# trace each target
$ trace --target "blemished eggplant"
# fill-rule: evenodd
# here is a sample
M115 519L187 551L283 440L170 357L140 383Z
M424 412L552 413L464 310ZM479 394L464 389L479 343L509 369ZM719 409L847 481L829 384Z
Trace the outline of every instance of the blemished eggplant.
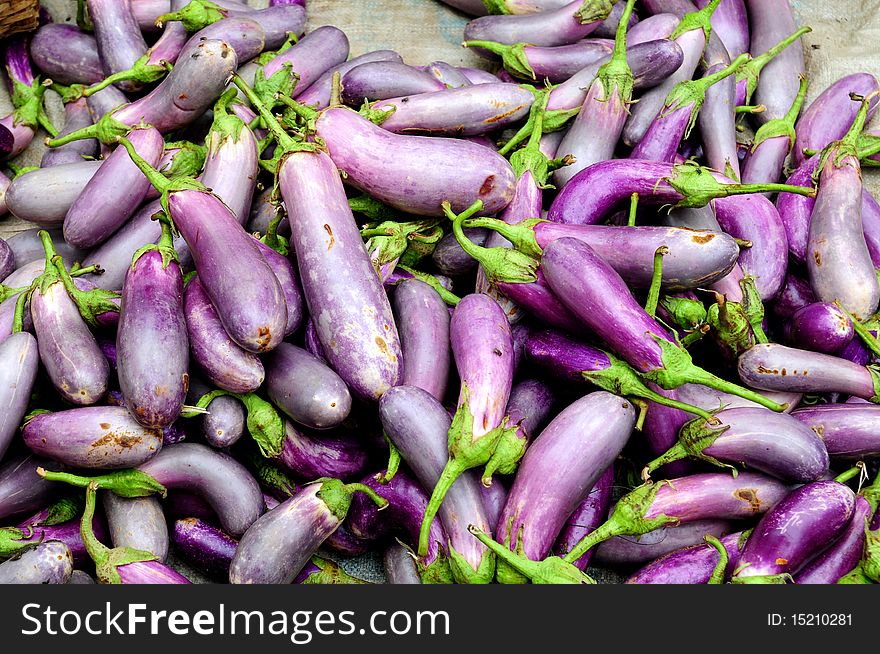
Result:
M252 583L291 583L321 545L339 526L345 518L355 492L366 492L381 508L388 503L376 495L373 490L361 484L347 484L335 479L326 479L308 486L254 522L241 538L230 566L229 577L231 583L241 584Z
M590 3L586 5L579 0L575 0L557 8L533 14L517 15L485 16L473 20L466 25L464 33L466 41L481 40L512 44L523 42L529 42L535 45L546 46L564 45L578 41L597 29L611 11L611 4L598 7Z
M48 507L20 522L14 528L1 530L9 535L9 539L4 538L3 553L1 558L44 541L60 541L69 548L75 567L84 567L91 563L80 532L79 515L82 509L80 503L67 498L62 498ZM95 524L96 535L102 540L108 540L108 533L105 521L99 519Z
M880 419L880 407L867 403L848 403L842 404L820 404L802 407L791 414L816 433L822 439L829 454L833 459L854 460L876 456L880 449L880 441L877 437L877 426Z
M197 569L219 580L227 579L229 574L229 568L238 545L238 541L211 524L194 517L189 517L175 521L170 537L176 551L184 560Z
M16 515L39 510L50 504L59 491L59 484L45 480L36 474L37 467L57 468L59 464L54 464L49 460L27 452L10 456L0 463L0 519Z
M643 565L677 550L701 544L707 534L719 538L732 532L732 522L723 520L706 520L684 523L678 526L665 527L639 536L619 536L600 543L595 550L595 560L598 565L625 566Z
M603 473L599 479L578 506L567 519L558 536L552 551L559 556L564 556L585 536L606 521L611 506L614 481L614 466L610 465ZM587 568L596 550L590 549L572 564L583 571Z
M123 498L105 491L102 495L102 503L107 519L111 541L114 547L125 547L150 552L160 561L165 561L168 553L169 540L166 520L158 499L151 497Z
M707 584L720 562L720 552L710 544L702 544L677 550L659 558L641 569L628 578L625 583L630 584ZM720 540L728 555L728 563L723 574L727 579L735 570L746 539L746 534L739 532L723 536Z
M852 341L855 334L851 318L841 309L837 305L821 302L805 305L790 316L785 326L785 333L786 341L795 347L831 354L838 352Z
M19 555L0 564L0 584L67 584L73 571L73 560L70 550L66 544L56 540L49 540L22 551Z
M39 367L39 357L36 339L28 332L17 332L0 342L0 462L19 429L20 423L26 412Z
M450 89L467 87L474 85L464 71L445 62L441 61L437 61L420 68L442 83L445 87ZM496 78L499 81L510 82L510 80L503 80ZM497 80L491 80L494 84Z
M61 227L70 208L91 179L102 165L103 161L82 161L82 162L42 168L25 173L15 178L6 190L5 199L10 213L22 219L47 228Z
M124 407L104 407L94 406L36 415L24 426L22 433L25 444L35 453L41 456L47 456L73 467L96 469L118 469L134 467L154 457L162 447L162 431L141 426Z
M136 22L129 3L121 3L110 0L88 0L87 4L90 18L93 21L98 50L104 67L104 72L108 75L129 69L147 50L147 45ZM137 91L141 87L138 83L122 82L118 85L125 91Z
M814 558L793 577L796 584L833 584L856 567L862 557L865 546L865 526L870 519L872 508L870 502L860 495L856 499L851 519L845 530L830 547Z
M496 530L496 539L533 561L540 561L549 553L565 521L583 500L626 443L635 424L636 411L629 401L603 391L584 396L561 412L538 436L530 446L522 460ZM498 562L496 576L501 583L521 583L523 577L503 562ZM551 478L554 483L548 487Z
M732 579L732 583L778 583L787 576L795 574L812 556L821 552L841 535L851 520L855 505L856 495L844 484L831 480L814 482L794 490L765 514L750 535L741 555Z
M311 480L326 477L349 479L361 475L370 463L369 450L364 446L362 434L345 432L341 430L328 433L306 431L285 420L285 435L278 461L281 466L295 474L298 479Z

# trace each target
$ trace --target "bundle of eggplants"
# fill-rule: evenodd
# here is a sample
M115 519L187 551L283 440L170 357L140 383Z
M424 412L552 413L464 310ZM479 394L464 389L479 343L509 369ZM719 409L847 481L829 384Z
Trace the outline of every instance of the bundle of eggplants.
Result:
M360 583L333 560L371 551L382 555L387 583L596 583L594 578L631 583L880 583L880 480L868 480L880 459L880 207L862 181L863 168L877 165L880 142L865 126L880 102L880 82L870 73L851 74L820 90L805 77L801 28L786 0L443 0L470 17L463 44L482 59L481 68L407 60L389 49L351 55L346 33L328 25L305 34L307 3L284 1L259 10L238 2L85 0L82 26L50 22L1 44L14 110L0 120L0 209L35 225L0 243L0 583L190 583L192 574L232 583ZM37 169L12 162L43 129L48 148ZM53 91L65 102L64 124L51 125L43 104Z

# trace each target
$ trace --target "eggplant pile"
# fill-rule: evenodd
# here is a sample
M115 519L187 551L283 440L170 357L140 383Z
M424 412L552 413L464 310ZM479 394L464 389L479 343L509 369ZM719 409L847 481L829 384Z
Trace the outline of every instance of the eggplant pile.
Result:
M76 25L50 22L1 44L14 110L0 121L0 211L35 224L0 246L0 583L190 583L168 554L208 578L229 583L358 584L333 558L379 552L388 583L595 583L596 570L626 583L880 583L880 405L880 207L862 181L862 168L877 165L880 140L864 128L880 101L880 83L872 73L848 74L807 102L802 37L787 0L444 0L471 17L462 44L484 59L484 69L405 61L393 50L351 54L345 32L328 25L306 33L305 1L273 0L260 10L238 0L85 0ZM37 169L14 164L42 130L48 147ZM64 125L53 125L43 106L50 88L64 101Z

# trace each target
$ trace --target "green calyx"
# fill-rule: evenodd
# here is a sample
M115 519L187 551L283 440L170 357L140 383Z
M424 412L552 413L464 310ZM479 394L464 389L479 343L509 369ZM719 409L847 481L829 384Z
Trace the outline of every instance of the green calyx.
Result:
M361 214L365 216L372 222L378 222L393 221L399 217L399 212L391 207L373 198L366 194L348 199L349 206L353 212Z
M205 146L196 144L189 141L172 141L165 144L166 150L173 149L179 150L173 156L169 165L164 166L160 171L166 178L194 177L200 174L203 169L208 150Z
M683 197L673 208L697 208L706 206L713 199L737 195L770 192L785 192L814 198L817 190L813 187L809 187L781 184L728 184L721 182L716 179L712 170L692 162L673 165L672 173L669 177L661 178L660 183L665 182Z
M696 419L685 423L680 430L677 442L667 451L647 464L643 470L642 475L643 480L647 481L650 477L650 473L669 463L687 458L692 458L710 463L717 466L730 469L735 478L738 473L734 466L724 463L709 455L705 454L705 450L709 447L725 432L729 429L728 425L715 426L701 419Z
M727 301L724 295L716 294L717 299L716 303L710 306L707 315L707 322L713 330L716 341L733 357L737 357L755 344L750 323L743 306L739 303Z
M713 585L724 584L726 576L726 571L729 564L729 556L727 550L721 542L715 536L707 535L704 538L705 542L715 548L719 555L719 559L707 583Z
M488 584L492 582L496 568L496 558L493 552L490 550L484 553L476 569L460 554L450 545L449 548L449 564L455 582L459 584L476 585Z
M508 421L506 417L499 428L499 433L495 439L495 445L481 477L481 483L487 488L491 486L493 474L497 473L508 475L515 473L519 462L525 453L527 445L527 440L524 434L520 434L519 425L507 427Z
M227 13L219 6L208 0L192 0L180 10L162 15L155 20L156 27L161 27L167 22L177 21L182 23L186 30L191 33L199 31L212 24L226 17Z
M359 111L360 115L375 125L380 126L396 112L397 106L387 104L386 101L381 100L374 103L365 100ZM386 106L386 109L376 108L381 106Z
M122 138L128 135L134 128L113 118L114 110L101 117L96 123L62 136L46 140L46 146L51 147L58 147L79 140L94 138L106 145L114 145Z
M794 583L792 575L788 573L779 573L781 574L766 575L740 576L735 574L731 579L731 583L741 585L776 585Z
M158 213L152 217L160 222L161 230L161 235L157 244L148 244L137 250L133 256L131 267L132 271L140 257L149 252L158 252L162 259L162 266L164 270L170 265L172 261L179 265L179 258L173 244L172 226L167 214L163 213Z
M635 0L627 0L626 5L616 30L615 43L614 49L610 60L599 68L595 80L602 84L604 95L603 101L609 101L615 92L623 105L628 106L632 101L634 82L634 76L626 58L626 33Z
M530 64L524 49L530 45L523 42L508 45L492 41L473 40L463 42L462 46L466 48L477 47L492 53L500 57L504 68L513 76L532 80L536 80L536 73Z
M867 500L870 505L872 510L871 513L874 514L880 506L880 475L879 473L872 483L862 488L860 494Z
M314 482L322 484L317 495L326 505L335 518L342 522L346 516L355 492L364 492L381 510L388 506L388 501L380 496L370 487L360 483L354 483L346 484L340 480L332 478L323 478Z
M301 583L305 585L360 585L371 583L355 577L346 572L343 568L333 561L317 556L313 556L310 560L311 564L320 569L312 573L304 580Z
M686 109L690 106L690 111L688 123L684 133L684 138L688 138L696 122L698 113L705 101L705 94L710 87L733 74L749 59L749 55L744 53L731 62L728 66L714 73L697 79L680 82L674 87L666 98L664 106L659 115L661 117L667 116L677 111Z
M440 585L447 585L455 583L455 581L449 558L441 551L435 560L427 564L410 551L416 561L416 564L419 576L423 584Z
M391 440L386 433L382 433L389 450L388 461L384 472L377 473L374 478L380 483L384 485L390 483L397 474L401 461L401 456L398 448Z
M868 579L875 583L880 583L880 530L872 531L866 523L865 532L865 545L863 557L861 561L861 570Z
M22 530L12 527L0 528L0 561L13 556L30 547L34 546L34 542L25 539L29 537Z
M112 584L120 584L122 580L117 569L121 566L132 563L159 560L156 556L149 552L123 547L110 549L98 540L93 531L93 521L98 485L94 482L86 484L86 492L85 509L82 516L81 525L81 537L89 555L95 563L97 577L101 583Z
M678 524L678 519L663 514L651 519L645 517L658 492L667 482L643 484L622 497L615 506L608 520L578 542L570 552L563 559L571 564L579 559L592 547L615 536L624 535L636 536L644 534L664 526Z
M844 159L850 157L859 159L859 138L865 124L871 103L880 93L879 91L863 97L850 92L850 99L861 103L855 119L848 132L838 141L833 142L824 148L820 155L820 162L813 174L813 181L819 180L822 171L829 162L836 168L842 168Z
M560 130L575 116L579 113L580 107L569 109L548 110L547 107L553 87L538 89L528 85L521 85L528 89L536 96L530 108L529 114L526 120L513 137L499 149L499 153L506 156L517 146L525 140L533 138L537 127L539 135ZM551 161L550 165L556 168L573 163L569 158Z
M690 331L697 329L704 325L707 319L707 312L703 303L698 300L683 297L671 296L663 296L659 302L660 306L671 316L672 320L677 326Z
M502 247L486 248L475 244L467 237L462 228L463 222L478 212L483 208L482 200L478 200L461 214L454 214L448 202L442 204L445 215L452 221L452 228L456 239L466 253L479 262L490 284L495 285L499 283L530 283L537 280L537 274L538 260L515 249Z
M534 584L595 584L595 581L572 564L557 556L550 557L541 561L533 561L522 555L514 552L493 540L490 536L473 525L469 525L468 530L496 556L500 562L502 561L525 576Z
M69 521L80 516L83 509L83 499L77 495L63 498L55 502L47 509L45 518L31 526L55 526Z
M409 239L406 249L399 259L399 263L412 267L417 265L424 259L432 255L437 245L444 235L444 231L442 225L436 225L426 231L415 234Z
M436 277L430 274L399 264L397 267L415 278L428 284L437 292L447 305L454 307L460 302L460 298L444 287Z
M764 305L756 285L755 278L750 275L746 275L739 282L743 295L743 299L741 305L750 325L755 339L758 343L763 344L769 343L769 340L763 330L763 324L765 313Z
M794 125L799 115L805 97L808 84L806 76L802 75L800 79L799 91L788 112L784 117L772 120L761 126L755 135L752 146L751 152L755 151L760 144L769 139L783 137L787 137L789 141L789 150L794 145L796 136Z
M82 92L82 97L88 97L118 82L125 81L134 81L143 84L148 84L159 80L166 76L173 66L168 62L164 60L157 64L150 63L152 53L148 52L135 61L131 68L110 75L100 82L85 88Z
M870 584L874 583L863 571L861 564L860 564L851 571L840 578L836 583L848 585L853 584Z
M47 85L39 77L35 78L31 85L26 85L19 81L17 81L11 73L7 76L13 86L10 98L13 108L13 124L26 126L36 130L38 126L42 126L53 138L59 133L46 114L44 106L44 96Z
M540 150L541 138L544 132L544 121L547 114L546 107L550 94L545 90L539 90L526 84L522 86L531 91L535 97L530 112L528 124L532 125L526 146L513 152L509 160L518 180L527 171L531 173L537 186L542 189L553 188L548 181L551 173L558 169L574 162L574 157L570 155L555 159L550 159Z
M790 45L807 33L811 32L811 27L803 27L770 48L765 52L754 57L737 72L737 81L746 81L746 91L745 102L748 104L757 86L761 72L766 65L780 53Z
M684 33L698 29L702 29L704 34L707 45L712 31L710 20L715 10L722 0L712 0L702 9L684 15L676 28L669 37L670 40L675 40Z
M239 141L242 130L248 128L243 120L229 110L229 105L237 100L237 92L236 88L230 88L218 99L214 106L213 113L213 121L206 140L207 149L211 156L216 155L217 150L228 141L235 143Z
M585 0L580 7L574 14L581 24L588 24L603 21L607 18L614 6L620 0ZM628 24L629 16L627 15L624 25Z
M876 154L880 153L880 136L867 132L860 134L858 141L858 154L860 162L864 167L876 167L880 166L880 162L872 158ZM807 149L805 153L809 152Z
M0 303L1 303L12 297L29 289L31 287L19 287L13 288L0 283Z
M538 258L542 257L543 251L538 244L535 232L535 227L540 224L550 222L540 218L527 218L515 224L510 224L498 219L490 217L477 217L468 219L463 222L463 226L469 228L484 228L497 232L512 244L513 248L531 257Z
M301 76L293 70L291 62L284 62L279 70L266 78L263 65L259 67L255 74L253 85L253 91L270 110L282 103L281 98L290 98L298 85Z
M512 14L506 4L506 0L482 0L483 4L490 15L507 15Z
M49 481L56 481L66 483L76 487L85 488L92 486L97 489L108 490L123 498L132 498L145 497L157 493L163 498L167 493L167 489L155 479L149 475L136 469L129 469L116 471L92 477L87 477L64 472L50 471L43 468L37 468L37 475Z
M367 251L371 253L371 257L378 273L379 268L399 259L407 249L411 241L418 238L420 234L433 234L441 219L425 219L409 222L386 221L381 223L368 223L361 231L361 236L366 239L365 243Z
M271 491L277 491L288 497L293 496L299 489L295 481L290 478L277 463L265 458L256 447L248 447L243 450L246 464L261 486Z

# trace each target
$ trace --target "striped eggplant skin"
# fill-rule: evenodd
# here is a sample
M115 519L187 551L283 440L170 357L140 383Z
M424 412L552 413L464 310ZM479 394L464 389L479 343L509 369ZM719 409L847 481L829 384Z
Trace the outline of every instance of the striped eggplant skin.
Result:
M328 477L348 480L361 475L367 468L370 463L370 453L361 434L343 431L319 432L306 431L290 422L285 420L285 437L282 447L282 451L277 460L280 465L293 473L298 479L311 480Z
M349 206L335 161L322 152L295 152L288 154L279 173L279 184L291 222L291 244L296 253L305 299L319 339L331 366L358 398L374 401L390 388L399 383L401 363L400 341L389 301L381 282L371 263Z
M384 100L425 93L437 92L447 88L441 81L427 72L400 62L392 61L379 61L362 64L348 71L342 81L343 90L341 99L350 106L360 106L364 101Z
M86 159L95 157L98 153L98 143L96 139L81 139L56 148L47 149L41 158L40 167L49 167L69 163L78 163ZM88 126L93 123L90 111L84 97L68 103L64 107L65 118L63 128L58 134L62 136Z
M0 462L0 519L40 510L49 504L61 489L59 483L47 481L36 474L36 470L39 466L54 470L59 469L60 465L30 452L23 452L8 456L4 462Z
M704 536L709 535L720 538L734 531L733 522L722 520L702 520L687 523L677 526L663 527L639 536L617 536L599 544L596 549L595 560L598 565L619 566L624 567L628 566L643 565L677 550L704 543Z
M856 499L851 519L845 530L833 544L814 558L795 575L794 580L796 584L833 584L856 567L861 559L865 548L865 527L871 517L872 509L870 503L860 494Z
M67 545L58 540L49 540L23 551L19 555L0 564L0 585L11 584L67 584L73 571L73 558Z
M835 460L857 460L865 458L871 458L880 454L880 437L878 437L878 426L880 426L880 406L865 402L854 403L849 402L842 404L821 404L803 407L793 412L792 416L814 431L823 441L830 456Z
M422 584L418 571L416 561L409 549L397 542L390 544L385 548L382 559L382 563L387 583L396 585L415 584Z
M389 50L376 50L346 60L344 56L342 62L327 69L321 74L303 91L296 93L296 97L299 102L318 109L323 109L329 106L332 93L333 77L337 73L343 78L348 71L362 64L377 61L388 61L403 62L402 57L396 52Z
M134 420L126 408L109 406L91 406L37 415L24 426L22 433L25 444L36 454L49 457L68 466L92 469L124 469L139 465L155 457L162 448L162 431L144 427Z
M120 2L113 0L88 0L86 4L88 8L89 16L93 23L97 46L106 76L130 69L147 51L147 45L135 19L129 2ZM139 91L141 84L133 81L117 82L119 88L126 91Z
M659 558L645 566L627 579L625 583L630 584L707 584L720 561L720 554L712 545L704 544L677 550ZM725 578L729 578L736 569L745 539L743 532L738 532L719 538L728 555L728 563L725 573Z
M231 457L202 444L182 442L164 448L156 457L138 467L139 470L151 476L169 489L174 488L195 492L205 499L217 515L224 530L232 536L240 536L265 511L265 504L258 483L242 464Z
M848 315L836 305L822 302L818 302L807 305L796 311L787 321L785 327L785 335L786 341L795 347L831 354L838 352L851 342L854 336L854 330L852 322Z
M856 497L852 490L843 484L835 481L817 481L797 488L764 515L755 527L744 547L733 582L754 583L758 578L786 574L795 574L815 555L821 552L843 534L852 518Z
M465 26L464 41L478 40L493 41L509 45L524 42L540 46L553 46L570 44L579 41L597 29L604 19L583 23L575 14L584 2L575 1L554 9L526 15L500 15L482 16L471 21Z
M759 404L743 398L698 384L685 384L676 389L679 399L685 402L709 411L715 411L723 409L742 408L758 408ZM802 396L799 392L765 391L764 395L781 405L787 405L783 413L790 413L797 408Z
M164 584L188 584L193 583L172 568L158 561L140 561L120 566L117 569L122 584L151 585Z
M18 332L11 335L0 343L0 461L2 461L19 428L21 422L27 410L39 367L39 357L37 341L29 332Z
M102 81L105 76L95 37L80 30L77 26L63 23L47 23L34 32L30 44L30 54L33 62L47 77L60 84L70 85L76 83L90 85Z
M149 552L155 556L163 563L167 557L169 544L168 529L163 511L158 499L153 496L137 498L128 498L120 497L111 492L103 492L102 501L113 547L127 547Z
M284 332L285 336L289 336L298 330L305 318L304 300L298 274L294 264L287 258L266 245L257 239L254 239L258 248L281 286L287 309L287 322Z
M533 560L542 560L550 551L566 520L584 499L627 442L635 424L636 411L629 401L604 391L599 391L585 396L570 405L551 421L531 444L521 462L496 529L496 539ZM499 562L496 574L500 583L521 583L521 577L507 565Z
M493 480L492 486L487 487L480 484L480 490L483 506L489 523L497 525L498 521L507 499L509 489L501 480Z
M228 578L229 568L238 545L238 541L226 534L218 528L202 520L192 517L188 517L175 521L170 537L176 552L188 563L200 571L207 574L216 579L221 580Z
M586 496L568 518L562 528L553 547L553 552L559 556L564 556L583 538L604 522L607 518L612 501L612 497L614 482L614 466L610 465L605 471ZM597 549L591 549L572 564L583 571L587 568Z
M61 227L70 208L102 165L103 161L82 161L82 162L42 168L28 172L15 178L6 190L5 199L9 212L17 217L46 228L54 228Z

